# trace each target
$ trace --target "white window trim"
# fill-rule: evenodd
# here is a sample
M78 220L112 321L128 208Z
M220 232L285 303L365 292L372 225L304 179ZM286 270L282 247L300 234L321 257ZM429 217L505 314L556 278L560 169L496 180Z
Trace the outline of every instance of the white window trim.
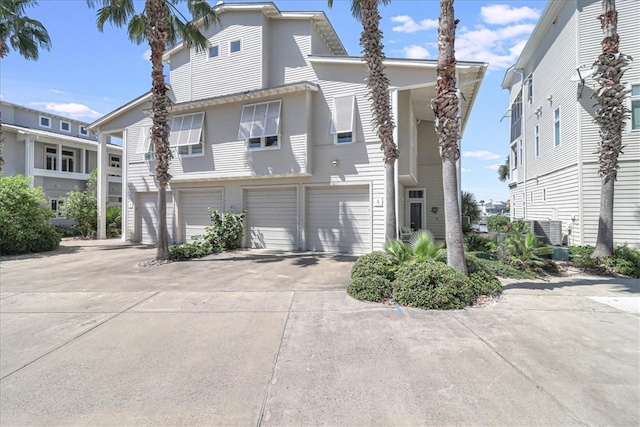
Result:
M44 148L44 165L43 165L45 170L57 171L61 170L61 169L57 163L57 157L58 151L57 153L58 148L57 146L45 145ZM48 156L52 156L52 168L50 169L47 168L47 158ZM49 148L55 150L55 153L48 153L47 150Z
M195 145L203 143L202 137L202 133L204 125L205 112L197 112L193 113L176 116L172 118L171 127L171 132L169 138L169 146L173 148L181 146ZM189 128L184 128L188 120L191 120Z
M534 153L536 158L541 156L540 155L540 133L539 124L536 124L534 128Z
M79 134L85 136L89 136L89 133L88 129L84 126L80 125L79 128Z
M210 60L215 60L220 58L221 54L221 45L218 43L217 43L209 46L207 50L207 59ZM210 49L216 47L218 48L218 55L216 56L211 56L210 53Z
M411 202L422 202L422 207L421 218L423 230L427 229L427 223L426 200L426 196L427 192L425 187L421 188L407 188L405 191L405 227L410 229L410 222L411 214L410 210ZM409 197L410 191L422 191L422 197L414 198Z
M249 144L250 139L246 140L246 149L250 151L273 150L275 150L280 149L281 145L281 137L278 135L269 135L271 136L263 137L259 137L260 138L260 147L250 147ZM276 137L277 139L277 145L273 146L266 146L266 139L272 137ZM258 137L255 137L256 140Z
M176 152L178 156L182 158L193 157L200 157L204 156L204 152L205 148L203 142L202 142L198 144L193 144L180 146L176 147ZM200 153L192 153L193 147L200 146L198 145L202 146L202 149ZM180 152L181 147L182 148L186 148L188 152L185 154Z
M628 116L626 130L627 128L627 134L631 133L631 132L635 133L640 132L640 127L633 129L632 124L633 126L632 113L633 115L632 104L634 100L640 102L640 95L632 96L632 90L633 86L640 86L640 82L636 82L628 85L627 89L629 90L629 94L627 97L627 107L629 111L629 115Z
M562 127L561 123L562 115L561 109L562 108L558 107L553 110L553 135L554 147L560 147L562 142L561 133ZM559 128L558 136L557 134L558 139L556 142L556 124L558 124ZM556 120L556 110L558 113L558 117Z
M49 117L40 115L39 118L39 126L44 128L51 129L52 119ZM42 124L42 119L47 119L49 124L48 126Z
M76 166L76 151L72 149L69 149L65 150L63 147L61 150L61 160L60 171L65 172L75 172ZM69 171L68 168L69 170L69 165L68 160L71 159L73 164L73 169L75 170ZM65 161L65 159L67 160L67 171L63 171L62 165ZM64 151L70 151L73 154L69 155L64 153Z
M527 97L528 105L532 105L534 101L534 96L533 77L533 73L530 73L526 79L527 85Z
M333 136L333 143L336 145L347 145L356 142L355 133L355 116L356 98L355 94L346 94L333 97L331 121L331 127L330 132ZM338 111L336 100L342 98L351 98L351 119L348 127L338 129L337 118ZM338 134L351 133L351 141L347 142L338 142Z
M521 139L517 139L511 143L510 146L510 150L509 154L510 160L510 169L513 170L518 168L518 159L519 155L518 150L518 144ZM514 157L512 154L513 153L517 154L515 160Z
M60 125L59 125L61 133L62 132L71 133L71 123L66 121L60 120ZM63 128L63 124L67 124L68 126L68 130L64 130Z
M140 154L144 156L144 160L149 161L153 159L149 154L153 154L152 150L151 137L150 133L151 129L151 125L142 125L138 139L138 143L136 147L136 154Z
M237 39L229 40L228 45L228 56L232 56L242 54L243 50L243 44L244 46L243 39L244 38L235 38ZM234 42L240 42L240 50L236 52L232 52L231 48L231 44Z
M281 126L282 104L282 100L273 100L265 102L243 105L240 120L238 132L238 140L246 140L248 149L257 149L248 147L248 140L259 137L263 139L274 136L278 137L278 148L281 144ZM267 128L266 123L272 108L276 108L277 116L275 116L276 124L275 131L267 132ZM261 105L266 105L265 116L256 120L256 112ZM263 120L262 129L262 133L253 133L259 120ZM270 149L276 147L264 147ZM249 115L251 118L249 121Z

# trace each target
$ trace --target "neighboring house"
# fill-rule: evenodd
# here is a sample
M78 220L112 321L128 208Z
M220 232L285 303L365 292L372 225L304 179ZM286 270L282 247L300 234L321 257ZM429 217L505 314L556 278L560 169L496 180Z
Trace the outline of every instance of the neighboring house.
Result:
M561 220L565 243L572 245L594 245L596 241L599 213L601 180L598 174L598 160L599 128L593 121L596 101L592 97L595 83L590 79L581 80L601 52L602 31L598 17L601 13L601 0L569 0L565 1L549 1L518 60L506 73L501 87L509 90L511 128L509 149L511 166L510 175L511 219L550 220ZM628 96L628 107L633 111L623 134L624 153L619 158L619 172L615 187L614 222L614 239L616 244L627 243L638 248L640 241L640 110L640 38L637 33L640 22L640 0L617 0L616 4L620 39L620 51L635 58L633 66L623 77L631 92Z
M257 248L361 253L382 248L384 241L384 168L379 141L373 129L366 85L367 69L359 57L349 57L323 12L282 12L272 3L219 3L220 23L205 32L211 47L202 53L178 43L164 57L170 68L170 96L174 99L171 143L173 155L167 211L170 242L188 242L209 224L208 207L221 210L247 211L244 246ZM397 124L395 135L401 153L397 168L397 210L398 228L428 229L441 240L445 232L441 165L430 102L435 97L436 60L388 59L385 64L390 81L393 115ZM151 243L156 240L157 199L152 148L149 139L149 94L139 97L90 125L103 138L113 135L124 139L124 182L123 239ZM466 121L488 64L471 62L458 62L458 78L465 97L461 104L463 125Z
M506 203L501 201L496 201L491 200L480 205L481 214L485 215L504 215L508 213L508 208Z
M2 128L4 140L3 155L5 162L3 169L4 175L9 176L20 174L33 177L31 185L35 187L42 187L50 207L58 215L50 222L57 225L69 225L73 222L64 218L60 211L68 192L77 188L84 189L90 172L98 167L98 144L96 135L87 129L88 123L6 102L0 101ZM105 170L108 186L108 195L105 199L111 205L120 205L122 198L122 187L120 173L122 161L122 150L120 146L107 144L108 166Z

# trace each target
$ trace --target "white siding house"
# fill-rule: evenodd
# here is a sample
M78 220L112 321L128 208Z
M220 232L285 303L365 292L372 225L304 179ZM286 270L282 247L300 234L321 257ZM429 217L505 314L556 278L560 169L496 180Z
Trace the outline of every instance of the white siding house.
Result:
M512 204L511 219L546 220L561 220L565 243L571 245L594 245L597 237L601 183L597 166L597 149L599 142L599 127L592 121L596 110L592 96L595 87L593 80L581 78L601 52L602 31L600 27L601 0L564 0L549 1L517 62L506 73L501 87L509 91L511 129L509 150L511 167L510 186ZM624 153L619 157L620 167L615 188L614 221L614 239L616 244L628 244L635 247L640 246L640 112L640 67L637 62L640 57L640 0L616 0L621 51L637 60L625 74L623 80L632 90L627 101L632 113L623 136Z
M207 30L210 49L201 53L180 44L168 51L164 59L170 65L170 96L174 99L171 141L173 155L167 210L170 242L181 243L204 231L209 222L207 208L247 212L244 246L256 248L364 253L384 246L384 167L378 139L371 123L371 110L367 95L365 66L358 57L349 57L323 12L282 12L272 3L219 3L220 23ZM437 238L444 238L443 200L440 162L429 101L435 97L436 61L388 59L385 66L391 83L391 100L397 125L396 138L401 152L397 180L397 205L398 225L431 230ZM150 95L144 95L90 125L102 137L113 135L124 138L124 239L152 244L156 239L155 202L157 193L148 139ZM464 99L462 103L462 119L465 124L488 64L461 61L457 66Z
M68 192L77 188L84 189L89 175L99 164L98 157L99 147L96 136L88 128L88 123L60 116L0 100L3 135L4 139L3 152L4 161L3 172L5 176L21 175L33 177L31 183L32 187L42 187L48 203L58 216L50 222L57 225L69 225L74 222L63 217L60 211ZM120 174L122 162L122 148L116 145L105 144L105 203L112 205L120 205L122 200L122 182Z

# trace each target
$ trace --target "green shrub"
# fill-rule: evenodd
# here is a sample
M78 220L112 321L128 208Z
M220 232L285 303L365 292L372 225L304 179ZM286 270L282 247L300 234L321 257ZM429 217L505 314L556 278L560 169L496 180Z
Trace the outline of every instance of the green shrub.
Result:
M480 235L475 233L469 233L464 235L465 252L476 252L474 251L491 252L491 244L494 240Z
M502 284L497 278L485 270L480 270L469 274L468 278L472 291L475 297L482 295L493 296L500 295L502 292Z
M468 271L469 275L474 273L481 272L488 273L487 269L484 266L480 261L480 259L471 253L466 253L465 256Z
M386 298L390 297L392 292L392 283L394 279L394 271L391 269L392 263L389 257L383 252L377 251L362 256L358 259L352 268L351 273L351 282L347 289L347 293L355 299L375 302L379 302Z
M416 233L412 236L408 245L401 241L396 239L389 240L385 245L385 251L391 258L396 266L412 260L417 261L422 261L436 257L443 250L444 246L442 243L436 243L432 235L429 231L423 230Z
M56 229L57 233L61 235L63 238L68 237L73 237L80 236L81 234L79 230L74 226L54 225L55 230Z
M490 275L504 278L523 279L535 279L540 277L536 273L529 271L521 270L517 269L498 260L485 259L477 257L478 261Z
M413 264L408 263L400 267L396 274L396 278L393 284L393 298L401 305L426 309L460 309L466 307L475 299L468 279L453 268L436 261L430 260Z
M93 169L88 179L84 191L78 188L68 193L64 203L61 209L62 214L67 218L76 220L76 229L85 237L91 237L96 235L98 222L97 217L97 169Z
M53 212L47 205L45 196L41 187L30 188L30 178L19 175L10 177L0 176L0 253L4 255L49 251L58 248L61 236L52 225L47 224L47 220L55 216Z
M629 276L636 278L640 278L640 251L637 249L630 248L626 245L622 245L614 248L614 255L610 262L617 273Z
M121 235L121 216L122 210L121 206L111 206L106 209L106 233L107 237L117 237Z
M510 224L505 237L498 245L497 253L500 260L504 263L523 270L529 270L538 271L544 268L548 269L552 268L552 261L548 260L549 256L554 252L551 246L541 243L531 231L528 225L521 221L517 221Z
M200 236L194 236L194 241L179 245L174 245L169 247L169 251L171 259L176 260L185 260L195 258L200 258L213 253L211 246L205 243Z
M487 227L488 231L493 232L500 232L505 231L505 226L509 225L511 221L510 221L509 217L501 215L493 215L487 217Z

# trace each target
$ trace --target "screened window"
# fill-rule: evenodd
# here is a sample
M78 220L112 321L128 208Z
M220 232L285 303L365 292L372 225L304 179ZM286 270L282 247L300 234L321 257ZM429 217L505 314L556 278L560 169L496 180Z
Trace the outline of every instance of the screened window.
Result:
M171 126L171 131L169 141L171 147L177 147L193 145L197 145L202 143L202 130L204 118L204 112L200 112L198 113L176 116L172 119Z
M334 141L338 144L354 142L353 132L354 134L355 104L355 95L349 95L347 96L335 97L333 100L333 105L331 127L331 132L334 136Z
M243 107L238 134L238 140L247 140L247 148L274 148L279 146L278 138L280 131L281 100L267 102L242 106Z
M540 140L539 129L539 125L537 125L536 124L534 133L535 151L535 156L538 157L540 156Z
M560 108L556 108L554 111L554 142L555 146L559 146L560 144L561 138L560 140L561 135L560 130L561 132L560 113Z
M39 116L39 124L41 127L50 128L51 128L51 120L49 117L43 116Z
M640 85L632 85L631 90L631 105L630 109L631 111L631 130L640 130Z
M60 121L60 130L64 132L70 132L71 130L71 124L68 122L64 121Z

